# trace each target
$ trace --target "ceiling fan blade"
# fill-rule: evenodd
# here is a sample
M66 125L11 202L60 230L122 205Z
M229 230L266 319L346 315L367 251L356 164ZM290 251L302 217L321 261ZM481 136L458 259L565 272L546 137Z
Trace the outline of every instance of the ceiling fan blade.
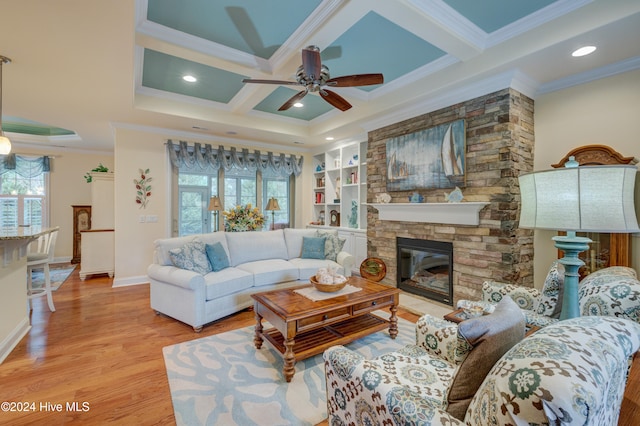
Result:
M268 84L289 85L299 85L299 83L294 81L278 80L255 79L254 79L243 79L242 82L245 83L251 83Z
M319 48L315 46L310 46L302 50L302 62L304 71L307 77L313 80L319 79L321 75L321 60Z
M338 77L327 80L327 85L334 87L346 87L363 86L381 84L385 81L382 74L357 74L355 75L351 75Z
M287 110L293 106L293 104L297 102L305 96L308 92L308 90L304 90L297 93L297 94L292 97L279 108L278 111L283 111Z
M352 105L342 97L334 92L324 89L319 91L322 98L336 108L342 111L346 111L352 107Z

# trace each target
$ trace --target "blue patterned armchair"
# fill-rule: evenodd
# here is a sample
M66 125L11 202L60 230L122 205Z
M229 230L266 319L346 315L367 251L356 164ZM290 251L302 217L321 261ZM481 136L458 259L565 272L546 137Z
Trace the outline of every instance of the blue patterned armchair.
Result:
M614 266L599 270L585 277L579 284L579 308L582 316L614 316L631 320L640 323L640 283L637 279L636 271L631 268L620 266Z
M563 286L564 276L564 267L558 261L554 261L549 270L541 291L535 288L493 281L484 281L482 289L482 301L459 300L456 307L461 308L471 304L480 304L486 312L492 312L495 305L505 296L511 297L523 311L527 323L541 327L557 322L559 318L561 309L560 290Z
M496 307L492 314L467 320L457 324L428 315L422 316L416 324L416 344L368 361L360 355L341 346L335 346L327 350L324 355L326 368L327 400L331 424L378 424L378 410L388 404L388 415L398 421L403 416L397 417L398 410L406 410L405 401L417 398L436 408L448 411L454 416L463 417L468 405L490 368L503 354L524 337L525 325L524 318L518 306L507 296Z
M368 361L348 353L341 347L331 348L324 353L327 387L327 406L330 425L488 425L525 424L568 424L613 425L617 424L626 383L628 360L640 347L640 325L624 318L591 316L575 318L550 325L517 343L492 366L462 415L452 413L446 401L450 383L448 375L440 376L437 368L420 368L427 363L438 364L438 358L430 357L425 363L408 360L416 354L403 355L404 364L397 364L399 354L395 353ZM408 377L421 384L407 383Z

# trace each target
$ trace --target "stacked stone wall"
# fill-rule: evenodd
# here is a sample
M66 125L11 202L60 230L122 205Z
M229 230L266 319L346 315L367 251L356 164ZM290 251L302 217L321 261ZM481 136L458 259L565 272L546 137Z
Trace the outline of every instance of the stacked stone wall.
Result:
M387 275L383 282L396 285L396 237L416 238L452 242L454 254L454 302L460 299L479 299L483 280L491 280L533 286L533 231L518 229L520 194L518 182L519 174L533 170L534 139L534 101L511 88L500 91L416 117L370 132L368 136L367 169L368 182L367 203L374 203L378 194L387 192L392 196L392 202L406 202L413 191L388 192L386 186L386 142L390 138L415 132L463 118L466 126L466 184L462 189L466 202L479 201L491 203L480 212L480 225L474 226L428 223L381 221L376 208L368 207L368 256L381 258L387 264ZM418 190L426 202L445 202L445 193L451 190Z

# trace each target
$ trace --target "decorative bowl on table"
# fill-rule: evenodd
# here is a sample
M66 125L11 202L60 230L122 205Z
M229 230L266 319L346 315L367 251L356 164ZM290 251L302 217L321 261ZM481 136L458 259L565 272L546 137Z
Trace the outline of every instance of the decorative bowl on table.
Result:
M318 282L315 276L311 276L309 279L310 281L318 291L325 292L335 292L340 290L346 286L348 279L344 277L344 281L339 283L325 284Z

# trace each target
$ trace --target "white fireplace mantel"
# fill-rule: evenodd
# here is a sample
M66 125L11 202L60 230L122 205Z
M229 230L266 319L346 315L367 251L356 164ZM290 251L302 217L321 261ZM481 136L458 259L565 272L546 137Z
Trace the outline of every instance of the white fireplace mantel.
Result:
M479 225L479 213L489 202L462 202L460 203L371 203L367 204L379 210L379 220L417 222L468 225Z

